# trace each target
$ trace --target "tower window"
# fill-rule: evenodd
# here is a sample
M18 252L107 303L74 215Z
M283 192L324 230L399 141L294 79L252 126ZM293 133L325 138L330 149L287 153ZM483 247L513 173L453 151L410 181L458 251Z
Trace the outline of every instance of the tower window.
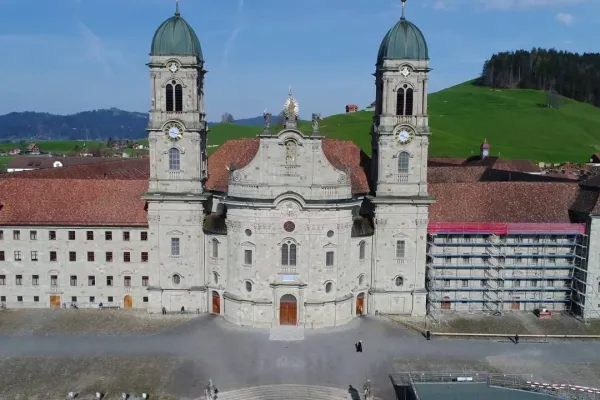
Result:
M175 148L170 148L169 151L169 170L176 170L176 171L180 170L180 153L179 149Z
M175 112L179 112L183 111L183 95L182 86L181 84L177 84L176 86L175 84Z
M396 115L407 116L413 115L414 95L414 90L404 83L403 87L397 90L397 94Z
M398 115L404 115L404 109L405 95L405 91L403 88L399 88L397 92L397 96L396 113Z
M401 152L398 157L398 173L401 174L407 174L409 171L409 160L410 156L408 152Z
M166 89L166 112L170 112L174 111L174 90L173 85L169 84L167 84Z

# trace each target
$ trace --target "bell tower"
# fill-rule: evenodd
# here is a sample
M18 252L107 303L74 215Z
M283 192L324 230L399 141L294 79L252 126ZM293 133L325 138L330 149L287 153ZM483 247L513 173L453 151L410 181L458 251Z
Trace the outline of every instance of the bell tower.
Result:
M175 14L160 25L153 38L149 62L152 96L148 132L150 152L150 170L149 193L202 193L204 181L207 177L207 125L205 120L204 99L204 81L206 72L200 43L193 29L181 16L178 1Z
M427 162L429 139L427 108L428 77L430 70L427 43L419 28L405 19L405 4L406 0L402 0L402 14L400 20L385 36L380 46L377 59L375 75L376 89L376 107L373 126L372 145L372 181L375 188L376 196L410 196L427 197Z
M376 109L373 121L371 181L374 195L369 198L375 213L375 228L371 282L370 308L382 312L423 316L427 311L426 268L426 243L428 220L428 207L434 201L427 193L427 163L430 132L428 124L427 107L428 76L430 71L428 48L422 32L405 18L405 0L402 0L402 14L400 19L387 33L381 43L378 54L375 73L376 91Z

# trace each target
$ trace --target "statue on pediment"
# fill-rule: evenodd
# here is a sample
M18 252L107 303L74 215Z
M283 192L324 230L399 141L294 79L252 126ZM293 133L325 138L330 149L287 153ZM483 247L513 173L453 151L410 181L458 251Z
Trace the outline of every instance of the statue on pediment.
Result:
M313 113L312 116L312 123L313 133L314 135L318 135L319 133L319 120L320 122L322 118L320 114L316 113Z

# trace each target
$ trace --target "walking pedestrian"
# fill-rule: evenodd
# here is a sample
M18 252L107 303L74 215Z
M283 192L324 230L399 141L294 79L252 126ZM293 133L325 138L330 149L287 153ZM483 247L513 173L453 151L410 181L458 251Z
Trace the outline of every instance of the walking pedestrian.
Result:
M516 345L517 344L519 343L519 335L517 334L515 334L514 340Z
M166 315L167 314L166 309L163 305L162 310L162 315Z
M180 313L183 314L185 313L184 305L183 307L182 305Z
M361 353L363 352L362 341L359 340L358 344L357 345L357 352L361 352Z

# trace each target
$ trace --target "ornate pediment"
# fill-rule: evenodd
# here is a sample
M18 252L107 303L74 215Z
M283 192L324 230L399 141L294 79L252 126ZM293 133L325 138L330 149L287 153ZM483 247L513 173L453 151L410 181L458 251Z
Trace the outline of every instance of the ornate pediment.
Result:
M183 235L183 232L177 230L174 230L167 232L167 235L170 236L174 236Z

